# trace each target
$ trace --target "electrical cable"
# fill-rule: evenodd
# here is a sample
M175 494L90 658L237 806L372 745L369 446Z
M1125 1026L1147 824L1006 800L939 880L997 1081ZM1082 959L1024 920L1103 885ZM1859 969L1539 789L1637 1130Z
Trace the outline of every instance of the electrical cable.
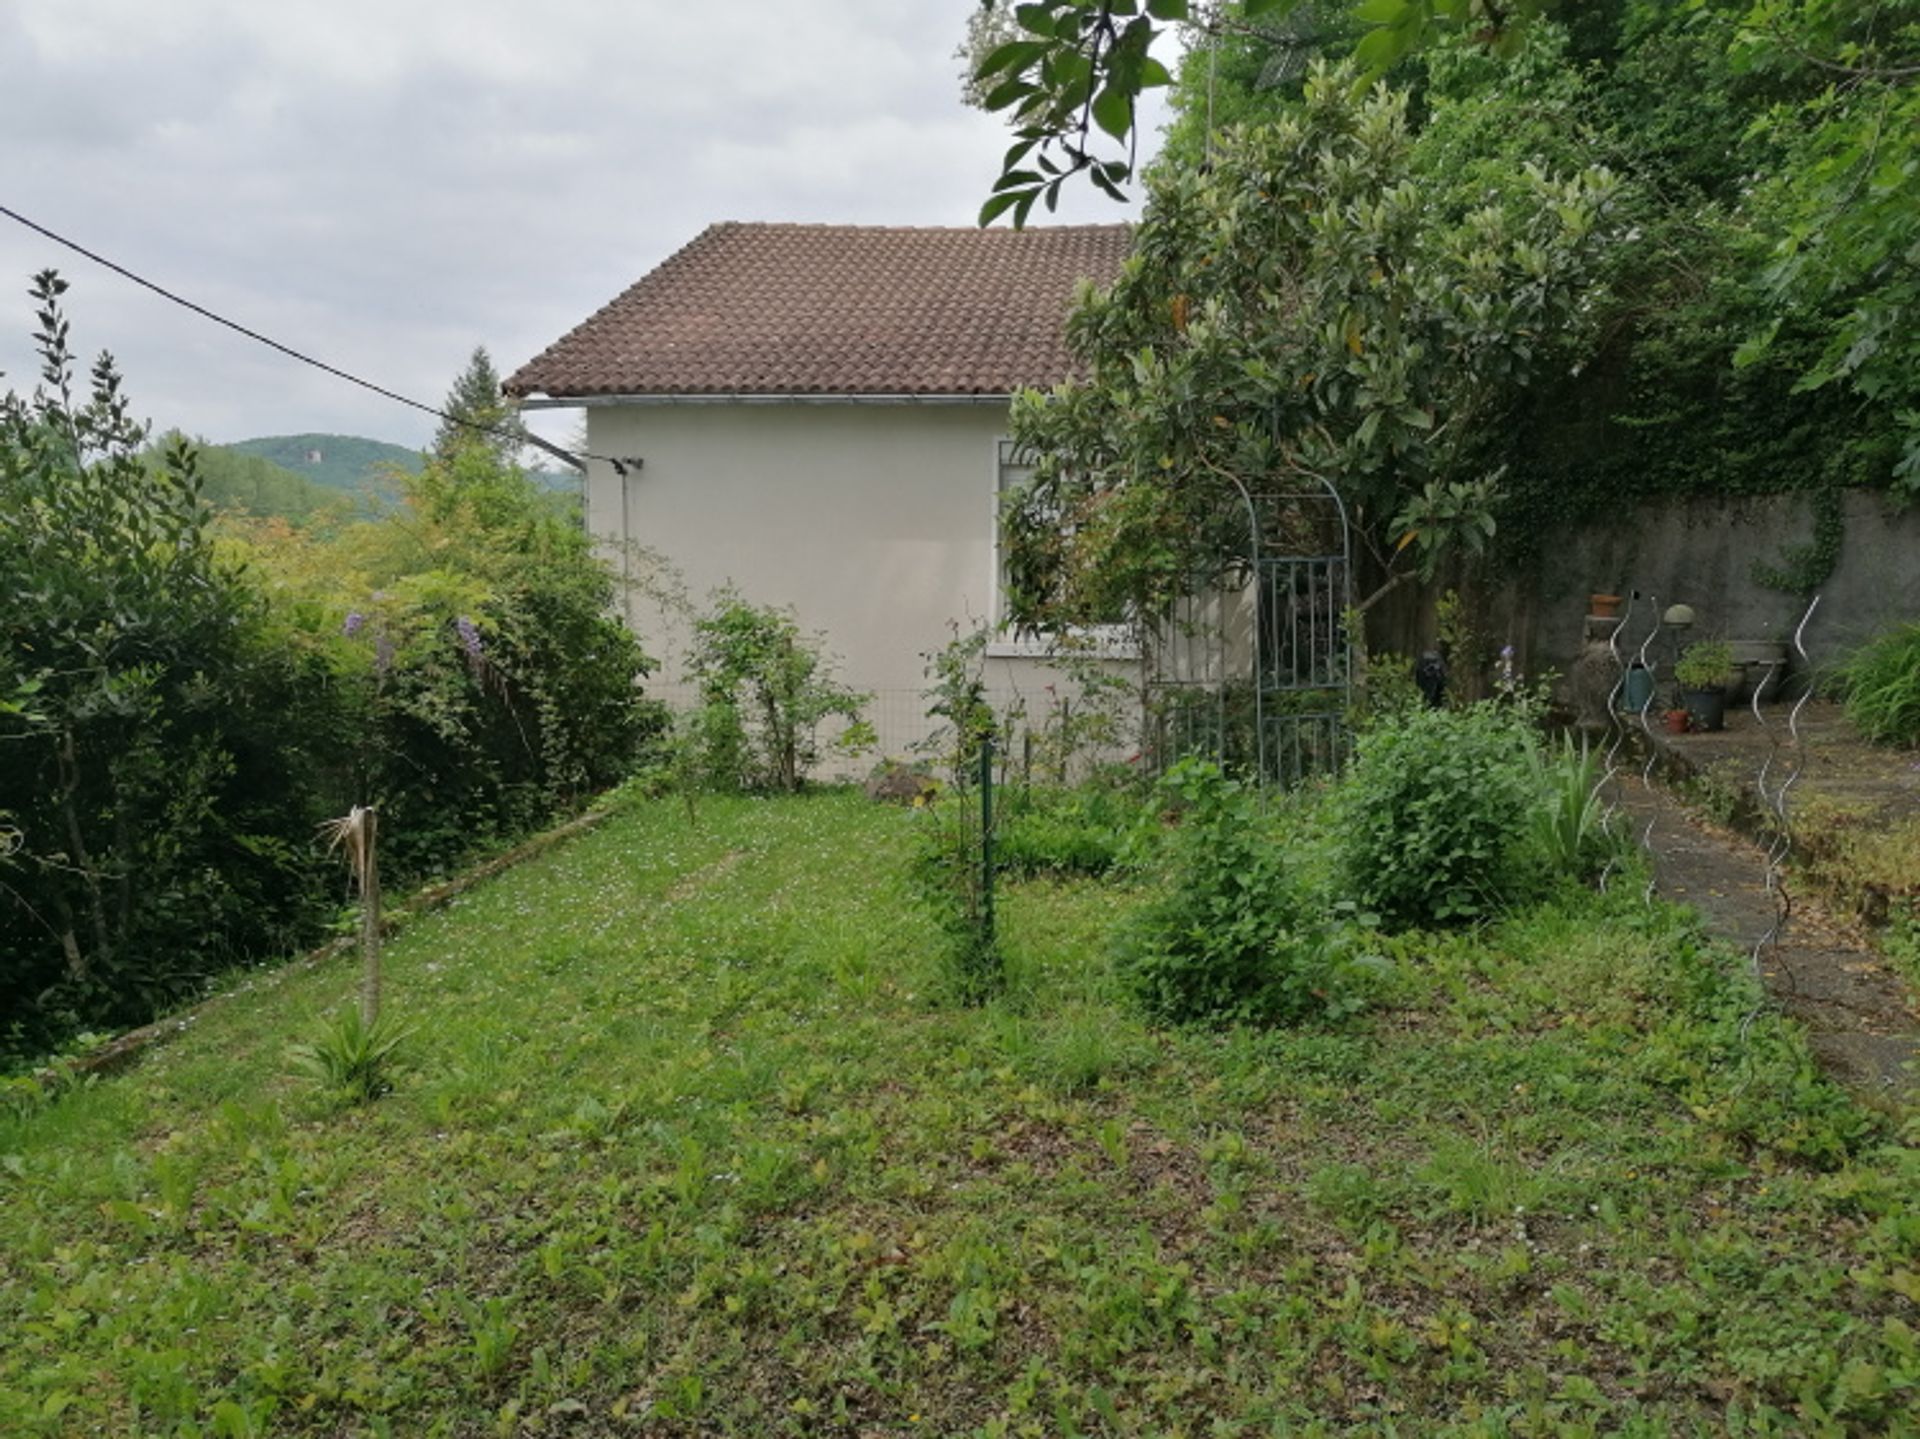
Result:
M457 416L330 364L228 318L173 291L1 204L0 215L90 260L174 304L297 361L387 399L492 438L522 440L582 471L587 460L599 460L611 465L622 479L643 463L638 457L616 457L572 451L524 431L517 433Z

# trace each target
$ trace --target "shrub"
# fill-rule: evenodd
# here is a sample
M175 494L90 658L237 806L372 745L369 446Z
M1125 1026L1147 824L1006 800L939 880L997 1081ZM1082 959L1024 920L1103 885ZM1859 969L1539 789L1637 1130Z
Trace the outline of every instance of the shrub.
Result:
M916 892L940 933L942 957L949 986L962 1003L980 1003L1004 986L1005 967L995 928L991 869L986 850L996 837L988 828L976 787L985 747L993 745L1006 727L986 699L981 668L987 634L979 630L927 655L929 717L941 722L925 746L950 778L936 803L923 811L922 827L910 870Z
M1848 718L1864 737L1879 743L1920 747L1920 620L1889 629L1853 653L1841 668L1841 677Z
M637 689L653 664L615 612L616 583L583 530L560 513L522 472L501 465L486 446L471 446L404 478L402 516L354 528L331 543L296 537L254 545L259 565L276 570L295 595L313 595L319 619L311 640L328 651L362 711L352 754L363 791L342 798L381 807L385 853L399 875L446 865L485 841L522 832L629 774L647 744L664 729L664 710Z
M152 452L106 355L79 385L56 274L36 276L42 384L31 396L0 396L0 788L7 813L0 851L0 1051L38 1052L80 1028L140 1023L230 965L282 953L318 936L335 886L314 839L317 823L358 803L378 806L392 876L401 881L537 822L624 775L660 718L635 687L649 662L613 611L615 583L583 530L560 515L521 473L465 451L406 482L404 515L317 535L279 520L216 522L201 498L195 450L179 440Z
M1070 790L1032 788L1010 791L995 836L995 857L1000 872L1016 875L1051 874L1100 875L1114 867L1137 815L1137 804L1112 788L1090 783Z
M300 864L320 814L313 787L329 768L326 740L341 712L321 665L285 641L285 633L240 572L216 553L191 448L176 443L152 466L110 356L97 360L82 399L60 298L67 286L49 271L35 278L43 384L31 397L0 397L0 791L10 812L7 872L0 886L0 1009L10 1020L0 1045L34 1050L77 1028L140 1022L221 966L284 945L319 917L322 894Z
M1533 790L1530 775L1531 736L1524 711L1490 701L1457 710L1415 709L1384 717L1358 738L1355 760L1334 801L1342 839L1342 867L1351 897L1395 927L1442 925L1478 919L1496 908L1516 877L1516 844L1525 833Z
M837 747L853 754L870 745L872 733L860 717L868 698L837 683L817 637L804 635L790 612L749 604L735 590L722 589L709 613L695 620L689 670L703 697L699 728L709 782L720 789L797 791L820 758L819 727L835 717L848 723Z
M1160 858L1160 895L1136 916L1123 940L1119 967L1145 1008L1157 1018L1177 1022L1301 1022L1338 1019L1364 1006L1376 961L1355 958L1349 935L1334 925L1284 859L1286 849L1259 795L1205 762L1187 759L1170 770L1160 784L1155 803L1178 810L1178 825L1167 835Z
M992 896L982 872L978 793L949 790L933 805L917 813L917 839L908 868L914 892L939 935L942 978L953 999L963 1004L981 1004L1005 985L1005 967L993 917Z

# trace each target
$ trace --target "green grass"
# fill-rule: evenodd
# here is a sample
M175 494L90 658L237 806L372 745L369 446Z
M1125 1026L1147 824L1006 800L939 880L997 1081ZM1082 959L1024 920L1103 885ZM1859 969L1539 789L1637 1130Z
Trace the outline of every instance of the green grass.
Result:
M1886 629L1849 656L1840 669L1848 718L1866 738L1881 744L1920 747L1920 620Z
M1914 1433L1920 1397L1920 1168L1895 1119L1859 1108L1813 1075L1798 1038L1770 1013L1754 1018L1738 960L1701 947L1679 915L1640 908L1636 886L1566 897L1478 934L1393 942L1399 973L1390 1004L1340 1031L1154 1032L1124 1006L1107 962L1107 936L1141 895L1088 881L1015 885L1002 898L1011 991L979 1011L940 1007L935 940L905 894L906 812L837 794L783 802L709 801L694 831L673 803L641 806L411 927L389 950L388 1004L414 1031L396 1090L364 1108L333 1105L291 1076L286 1053L351 994L352 966L293 976L217 1007L135 1071L0 1114L0 1425L7 1434L1213 1434Z

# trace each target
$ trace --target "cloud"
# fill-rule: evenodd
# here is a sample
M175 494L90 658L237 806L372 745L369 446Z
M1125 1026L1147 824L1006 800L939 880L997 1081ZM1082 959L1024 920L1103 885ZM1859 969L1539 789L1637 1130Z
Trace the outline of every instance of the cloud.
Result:
M0 0L0 201L235 319L398 390L437 402L475 343L486 343L504 370L522 362L715 219L765 219L934 224L969 224L1006 144L1001 125L959 105L954 51L969 0L937 5L858 0L801 6L758 0L691 6L680 0L565 0L538 8L496 0L243 3L239 0ZM215 439L300 430L344 430L422 444L433 422L254 347L9 224L0 224L0 367L11 384L31 383L27 275L54 264L75 283L69 302L78 344L117 352L140 412ZM1117 219L1121 212L1088 194L1063 205L1062 219Z

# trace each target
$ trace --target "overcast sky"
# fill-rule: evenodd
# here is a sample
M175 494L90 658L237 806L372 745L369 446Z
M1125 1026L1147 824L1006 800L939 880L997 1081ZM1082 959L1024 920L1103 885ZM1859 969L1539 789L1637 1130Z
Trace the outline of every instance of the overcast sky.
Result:
M0 0L0 203L212 309L386 386L437 404L476 343L488 346L503 374L525 361L713 221L724 219L954 225L971 223L1007 142L1001 123L959 103L955 51L971 0L546 0L381 0ZM218 441L301 431L341 431L424 445L435 422L279 357L175 307L0 217L0 388L32 385L28 276L51 264L66 274L75 341L85 356L109 348L120 361L138 414ZM1060 220L1112 221L1132 214L1086 190L1062 203ZM572 428L570 412L538 425L557 438Z

